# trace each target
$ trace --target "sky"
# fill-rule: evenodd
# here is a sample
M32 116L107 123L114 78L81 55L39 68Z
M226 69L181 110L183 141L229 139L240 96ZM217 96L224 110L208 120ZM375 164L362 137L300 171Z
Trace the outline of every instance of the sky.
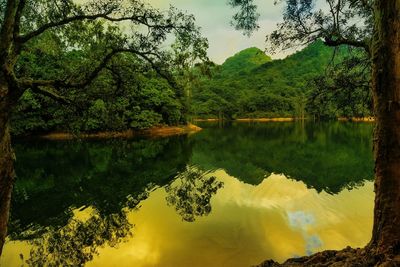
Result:
M266 48L266 35L270 33L276 28L276 24L282 21L282 5L274 5L274 0L256 0L259 10L260 16L259 23L260 29L249 37L245 36L242 32L236 30L230 24L232 16L236 11L227 4L228 0L144 0L154 7L162 9L168 9L171 4L180 10L193 14L196 18L197 25L202 28L202 33L209 41L209 48L208 53L211 60L218 64L224 63L225 59L244 49L251 47L257 47L263 50ZM282 58L294 51L283 51L270 55L274 58Z

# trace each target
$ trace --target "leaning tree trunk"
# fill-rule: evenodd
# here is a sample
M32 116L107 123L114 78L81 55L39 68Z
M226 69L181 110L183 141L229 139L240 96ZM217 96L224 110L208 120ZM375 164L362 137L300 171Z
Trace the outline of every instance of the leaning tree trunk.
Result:
M14 168L14 159L15 157L11 145L10 133L9 128L9 120L10 106L7 95L7 89L0 86L0 257L5 240L7 232L7 226L9 215L11 196L12 189L15 175Z
M373 234L369 247L374 249L378 254L389 255L398 255L400 251L400 0L375 0L376 15L375 20L375 32L373 38L372 48L373 72L372 81L375 113L377 121L375 132L374 146L375 156L375 191L376 195L375 202Z

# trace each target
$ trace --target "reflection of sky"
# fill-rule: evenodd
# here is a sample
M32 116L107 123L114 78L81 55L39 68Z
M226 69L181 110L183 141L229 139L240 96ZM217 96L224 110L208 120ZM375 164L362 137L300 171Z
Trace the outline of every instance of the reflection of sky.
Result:
M135 225L132 237L118 244L115 248L103 247L98 249L99 254L87 266L134 266L139 267L162 266L172 267L189 266L193 267L214 266L222 267L251 266L269 258L280 261L295 256L301 256L325 249L340 249L347 246L360 247L365 245L370 238L372 226L373 198L373 182L367 182L362 186L351 191L345 190L334 196L323 192L318 194L316 190L308 189L304 183L288 179L281 175L272 175L257 186L246 184L220 170L213 173L224 185L212 199L212 212L206 217L198 217L194 223L183 222L173 206L168 206L165 200L167 194L163 187L151 192L148 199L142 202L140 210L128 212L129 222ZM10 267L22 265L18 254L23 253L25 260L29 255L29 244L21 241L6 244L0 265ZM75 213L76 217L85 218L83 214ZM81 212L91 211L87 209Z
M307 213L303 211L290 212L290 210L287 214L289 222L289 224L292 228L297 229L301 232L305 241L306 247L305 255L310 255L314 253L323 245L320 237L316 234L311 235L308 233L308 229L312 229L316 224L315 217L311 213Z
M294 212L288 212L287 216L288 214L289 225L294 228L298 228L302 230L307 230L307 227L312 225L315 224L315 220L314 216L303 211L296 211Z

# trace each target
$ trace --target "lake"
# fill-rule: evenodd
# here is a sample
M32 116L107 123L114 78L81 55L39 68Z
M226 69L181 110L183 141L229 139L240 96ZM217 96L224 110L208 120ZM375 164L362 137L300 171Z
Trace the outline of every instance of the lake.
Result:
M327 249L340 249L348 246L363 247L371 238L374 199L373 186L372 124L336 122L325 123L277 122L273 123L202 123L203 131L192 135L163 138L139 138L128 140L55 141L33 140L20 140L15 143L18 179L14 189L8 239L0 262L1 266L118 266L148 267L153 266L210 266L250 266L271 258L281 262L288 258L306 255Z

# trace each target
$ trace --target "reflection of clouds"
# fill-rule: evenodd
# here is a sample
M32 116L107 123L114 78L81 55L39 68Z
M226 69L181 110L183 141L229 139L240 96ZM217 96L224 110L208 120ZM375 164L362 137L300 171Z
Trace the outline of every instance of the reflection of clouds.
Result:
M320 239L318 235L315 234L315 235L308 236L305 240L306 240L306 254L309 255L313 254L314 253L320 248L323 246L322 240Z
M322 247L323 243L319 236L315 234L310 235L308 231L312 226L316 224L315 218L313 214L302 211L288 211L287 214L288 220L291 227L299 230L302 234L305 241L305 247L307 255L311 255L317 251Z
M291 226L294 228L299 228L303 230L306 230L306 227L309 225L315 224L315 220L314 216L303 211L299 211L291 212L290 211L287 213L290 226Z

